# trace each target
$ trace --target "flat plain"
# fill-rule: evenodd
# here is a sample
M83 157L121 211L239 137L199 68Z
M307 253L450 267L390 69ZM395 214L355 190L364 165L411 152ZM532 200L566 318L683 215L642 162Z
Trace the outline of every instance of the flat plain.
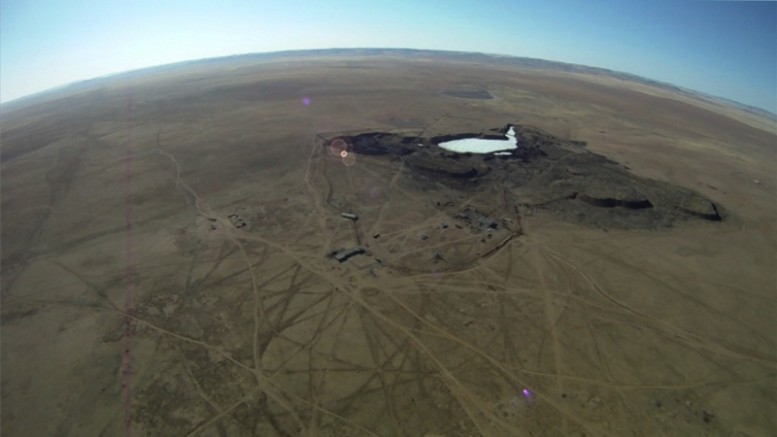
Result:
M504 435L773 435L777 430L777 136L775 120L658 86L595 73L520 66L463 54L343 51L265 57L247 56L182 64L91 81L2 107L2 435L57 435L416 435L425 436ZM449 183L413 170L403 158L367 155L333 147L333 140L372 131L424 138L467 133L485 134L510 124L532 126L564 140L577 141L637 176L694 191L722 208L722 221L688 219L653 228L616 228L572 220L545 207L529 207L522 187L499 181ZM501 211L512 216L490 232L461 225L460 211ZM331 253L357 246L367 252L338 263ZM356 222L341 216L342 211L358 214Z

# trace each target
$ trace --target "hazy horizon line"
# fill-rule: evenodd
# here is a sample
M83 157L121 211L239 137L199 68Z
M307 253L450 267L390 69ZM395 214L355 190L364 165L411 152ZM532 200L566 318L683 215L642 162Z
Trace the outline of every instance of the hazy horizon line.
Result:
M328 48L294 49L260 52L250 52L200 58L195 58L167 63L150 65L122 71L76 80L4 101L0 95L0 106L15 105L48 93L59 91L64 91L68 88L94 81L109 79L164 67L172 67L194 63L260 55L276 55L342 51L372 51L421 52L445 54L478 55L523 60L539 61L545 63L576 67L581 67L589 73L597 72L638 83L659 87L686 94L700 100L712 100L710 103L727 105L736 109L769 117L777 122L777 112L773 112L769 109L740 102L734 99L725 97L628 72L615 70L607 68L548 59L489 52L393 47L332 47ZM522 68L532 68L530 65Z

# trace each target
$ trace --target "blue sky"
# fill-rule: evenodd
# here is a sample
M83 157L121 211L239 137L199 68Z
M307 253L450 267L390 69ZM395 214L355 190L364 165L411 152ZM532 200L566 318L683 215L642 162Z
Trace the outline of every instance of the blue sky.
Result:
M0 101L6 101L63 84L132 69L194 59L253 52L336 47L389 47L473 51L533 57L613 69L679 85L777 112L777 2L635 1L479 1L475 0L357 1L335 0L308 1L176 0L0 0Z

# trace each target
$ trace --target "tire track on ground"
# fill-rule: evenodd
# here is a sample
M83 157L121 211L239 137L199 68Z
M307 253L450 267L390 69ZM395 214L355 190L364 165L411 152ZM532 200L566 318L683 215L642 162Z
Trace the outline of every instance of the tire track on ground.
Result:
M544 257L539 247L531 253L532 264L537 275L543 298L545 321L546 319L546 330L549 334L553 351L555 374L559 375L562 373L563 363L558 331L556 326L559 316L556 311L553 295L550 293L547 285L546 272L547 259ZM568 434L568 425L566 415L562 414L562 429L564 435ZM557 391L561 394L564 390L564 386L562 378L556 378Z

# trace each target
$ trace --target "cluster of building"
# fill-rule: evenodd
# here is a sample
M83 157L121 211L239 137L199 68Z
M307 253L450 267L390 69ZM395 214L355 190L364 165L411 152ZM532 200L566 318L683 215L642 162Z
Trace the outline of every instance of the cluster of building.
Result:
M467 209L459 212L454 215L454 218L466 222L471 227L483 231L494 230L498 229L499 225L497 220L479 212L479 211L472 209Z
M239 215L235 213L228 215L229 221L237 228L243 228L247 226L247 222Z

